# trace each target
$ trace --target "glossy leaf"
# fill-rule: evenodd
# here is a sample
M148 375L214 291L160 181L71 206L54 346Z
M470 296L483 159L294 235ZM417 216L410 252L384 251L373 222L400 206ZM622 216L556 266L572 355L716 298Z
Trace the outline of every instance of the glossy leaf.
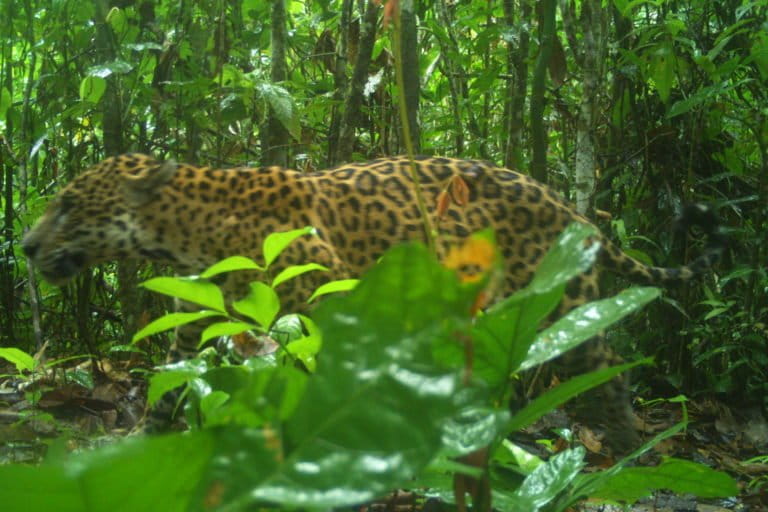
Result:
M169 313L149 323L135 334L132 338L131 343L135 343L144 338L183 325L214 316L221 316L221 313L214 311L199 311L201 312L177 313Z
M593 494L594 497L621 502L633 503L641 498L649 495L655 490L664 489L681 494L693 494L701 498L731 497L738 494L738 488L733 479L723 472L716 471L701 464L689 461L671 458L666 458L656 467L636 467L626 468L614 475L604 483L604 486Z
M212 310L224 313L226 309L222 293L220 289L212 283L194 278L172 277L157 277L144 282L142 286L150 290L192 303L201 305Z
M265 269L250 258L239 256L232 256L216 263L204 271L200 276L203 278L210 278L219 274L228 272L246 270L251 270L262 271Z
M602 330L659 296L660 292L657 288L647 287L638 287L625 290L613 297L583 305L573 310L540 333L531 347L526 358L520 366L518 372L533 367L552 359L592 337L599 335Z
M583 272L592 266L595 262L600 249L599 242L586 243L588 238L596 233L595 228L590 225L574 222L569 225L561 234L542 260L531 283L520 293L524 296L544 293L567 282L573 277Z
M548 412L556 408L575 396L610 380L621 373L640 364L647 363L651 360L643 360L635 362L623 364L595 371L572 378L539 396L514 415L508 426L508 432L513 432L530 425Z
M268 329L274 320L280 308L279 298L273 288L261 282L252 282L250 286L249 294L243 299L233 303L232 307L239 313L246 316L258 324L264 329Z
M3 512L24 512L32 510L52 510L66 512L108 510L116 512L142 510L184 511L199 507L200 498L193 493L198 486L213 451L215 437L212 432L183 435L126 439L120 443L94 451L81 453L33 467L20 465L0 466L0 491ZM193 501L198 501L197 507L192 506ZM138 485L125 485L133 481Z
M199 360L191 360L166 366L164 371L157 373L151 377L148 392L148 405L152 406L166 393L190 382L207 371L208 367L205 363Z
M462 320L466 321L471 297L464 297L454 276L436 263L424 247L403 246L394 249L374 268L348 296L330 298L320 305L314 317L325 338L322 359L293 415L282 430L298 444L286 446L285 461L267 481L231 498L240 504L254 500L275 503L283 507L331 507L360 503L405 483L434 457L441 444L443 422L456 412L458 371L439 371L430 365L433 344L454 343L453 336Z
M226 336L231 336L242 333L255 328L256 326L245 322L233 321L229 321L225 322L219 322L209 326L202 332L199 347L203 345L211 339Z
M33 357L20 349L12 347L0 348L0 359L4 359L14 365L18 372L33 370L37 363Z
M520 487L513 493L505 493L498 497L495 504L503 510L515 510L535 512L542 509L558 497L578 475L581 470L586 464L584 460L585 452L583 448L579 447L555 455L547 461L537 466L525 479Z
M81 81L79 91L81 101L95 104L99 102L106 89L106 82L103 77L95 76L87 76Z
M301 126L299 114L292 97L286 89L277 85L265 82L257 83L257 89L266 100L279 120L295 140L301 140Z
M269 267L274 260L282 253L285 248L298 238L302 236L313 234L315 229L310 226L285 232L272 233L266 237L263 243L263 254L266 266Z
M324 284L318 287L313 293L308 300L309 303L322 296L330 294L350 291L356 287L359 282L359 279L342 279L340 280L335 280Z
M307 264L290 266L281 271L272 281L272 287L274 288L286 281L303 274L312 271L328 271L328 268L322 265L315 263L309 263Z

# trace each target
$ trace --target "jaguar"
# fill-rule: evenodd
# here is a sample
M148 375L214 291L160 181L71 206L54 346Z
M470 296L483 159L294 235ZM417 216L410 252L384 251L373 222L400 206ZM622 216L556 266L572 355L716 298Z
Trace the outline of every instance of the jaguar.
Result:
M390 247L403 241L426 239L422 214L424 205L437 233L437 252L445 254L449 246L479 230L493 228L502 258L504 277L500 292L507 295L527 285L554 239L572 222L591 223L553 190L523 174L477 160L434 157L388 157L304 173L275 166L222 169L159 160L143 154L126 154L108 158L78 175L52 199L46 211L21 242L24 253L47 281L61 286L88 267L99 263L130 258L170 264L178 274L195 274L226 257L238 254L259 259L264 238L271 233L313 225L317 234L299 239L279 256L280 266L317 262L331 270L326 273L307 273L294 280L290 290L280 290L285 311L305 310L308 295L326 280L357 277ZM652 267L628 255L598 231L594 238L601 244L597 264L569 282L558 314L598 297L598 276L601 269L617 272L638 283L661 285L687 281L705 272L721 255L725 243L712 210L694 204L683 211L684 220L700 227L708 242L700 255L688 264L675 268ZM591 392L580 412L587 424L602 428L615 451L624 451L638 443L626 380L620 377ZM570 353L561 363L566 373L576 373L619 362L619 356L599 338ZM191 356L197 350L197 331L181 328L168 356L172 361ZM235 300L248 289L244 277L233 277L222 283L228 301ZM445 202L445 193L461 188L461 198ZM424 202L420 210L415 191L414 177ZM462 187L449 186L459 178Z

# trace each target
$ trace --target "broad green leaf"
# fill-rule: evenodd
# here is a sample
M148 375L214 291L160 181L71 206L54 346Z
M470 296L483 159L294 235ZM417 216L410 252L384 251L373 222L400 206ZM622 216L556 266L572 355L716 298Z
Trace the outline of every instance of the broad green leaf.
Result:
M210 340L214 338L239 334L255 328L253 324L235 321L227 321L213 324L209 326L202 332L200 342L198 347L200 347Z
M191 382L207 371L207 364L199 360L190 360L165 366L163 370L151 376L148 394L148 405L152 406L155 403L166 393Z
M250 270L263 271L265 269L249 258L241 256L232 256L216 263L204 271L200 276L207 279L220 274L233 271Z
M314 234L314 228L307 226L307 227L285 232L272 233L265 238L263 245L263 254L266 266L269 267L272 263L288 245L301 236Z
M648 359L598 370L572 378L538 397L514 415L508 426L508 432L513 432L521 429L531 424L550 411L577 395L610 380L617 375L640 364L650 363Z
M542 464L538 465L525 479L520 487L513 493L509 494L505 493L497 497L495 504L503 510L515 510L535 512L540 510L559 496L579 474L586 464L584 461L585 451L581 446L558 454Z
M467 322L472 296L465 296L453 274L440 266L423 246L405 245L392 250L374 267L348 296L329 298L312 315L324 336L323 355L316 372L308 381L305 393L283 430L292 441L283 455L284 461L265 482L243 488L230 499L241 507L254 502L268 502L282 507L327 508L363 502L406 483L437 454L440 449L444 422L459 410L460 371L437 370L432 363L433 344L454 343L455 331ZM228 471L242 472L241 464L232 460Z
M106 17L106 21L109 23L118 39L121 39L126 30L128 25L128 21L124 11L116 7L112 7Z
M444 426L443 442L444 446L444 455L455 457L461 456L491 445L495 440L500 439L510 419L508 408L500 409L483 406L473 406L462 411L454 417L449 419Z
M561 234L542 260L531 283L521 292L523 297L532 294L542 294L566 283L573 277L584 272L594 264L600 249L599 243L594 242L585 248L586 239L591 236L596 234L596 229L591 225L574 222L570 224Z
M94 77L105 79L113 74L124 74L130 72L133 68L133 66L127 62L122 60L113 60L115 61L100 65L91 67L88 71L88 75Z
M198 312L189 312L169 313L149 323L132 337L131 343L135 343L143 338L183 325L194 322L201 319L221 315L221 313L214 311L202 311Z
M472 329L473 373L484 380L490 387L504 393L508 387L510 377L519 366L529 351L541 324L560 302L565 285L560 285L548 291L538 294L516 294L495 305L485 314L478 317Z
M656 467L635 467L625 468L607 480L602 487L592 494L593 497L627 503L633 503L643 497L651 495L654 490L668 490L678 494L692 494L701 498L729 497L738 495L739 491L735 481L725 473L714 470L702 464L689 461L671 458L666 458Z
M138 510L161 510L171 512L180 512L199 507L201 497L195 493L212 453L215 442L221 442L214 431L190 434L155 437L130 438L112 446L103 447L98 450L74 454L33 467L21 465L0 466L0 494L3 498L2 508L4 512L23 512L35 510L54 510L58 512L101 511L127 512ZM126 482L142 483L139 485L126 485Z
M573 310L540 333L530 349L527 356L518 369L520 371L539 365L558 356L590 338L599 335L602 330L659 296L660 292L657 288L647 287L638 287L625 290L613 297L585 304Z
M7 348L0 348L0 358L4 359L13 364L14 364L18 372L26 371L30 371L34 369L36 365L36 361L32 356L17 348L13 347Z
M225 313L226 309L221 290L214 284L206 281L194 278L178 277L159 277L145 281L142 285L147 289L185 301L201 305L218 312Z
M322 346L322 336L320 331L311 319L302 315L299 315L308 334L294 339L286 345L286 351L301 361L310 372L315 372L317 363L316 357Z
M323 284L316 289L308 300L308 302L312 302L319 297L333 293L346 292L352 290L358 285L359 281L358 279L343 279L339 280L336 280Z
M296 265L290 266L281 271L272 281L272 287L275 288L280 284L297 276L308 272L317 270L320 271L328 271L329 269L322 265L315 263L310 263L302 265Z
M280 308L279 298L273 288L261 282L254 282L250 284L250 290L248 295L243 299L235 302L231 305L237 312L242 314L253 320L264 329L268 329L274 320Z
M256 85L257 90L266 100L278 119L295 140L301 140L301 126L299 114L291 94L283 87L273 84L265 82L261 82Z
M669 98L675 75L675 57L673 48L671 44L662 44L657 47L649 63L649 73L652 79L662 101L666 103Z
M230 395L225 392L214 390L202 397L200 401L200 410L205 417L212 415L217 410L223 406L229 399Z
M82 101L94 104L98 103L106 89L106 82L103 77L95 76L86 76L81 82L79 90L80 98Z

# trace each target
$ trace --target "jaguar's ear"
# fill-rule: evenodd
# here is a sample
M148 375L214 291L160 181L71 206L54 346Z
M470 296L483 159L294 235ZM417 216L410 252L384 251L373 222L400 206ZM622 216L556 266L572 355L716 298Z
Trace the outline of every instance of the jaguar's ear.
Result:
M147 170L137 175L122 175L124 195L129 204L135 207L143 206L158 197L160 189L173 177L177 170L178 164L173 160L169 160L162 163L159 167Z

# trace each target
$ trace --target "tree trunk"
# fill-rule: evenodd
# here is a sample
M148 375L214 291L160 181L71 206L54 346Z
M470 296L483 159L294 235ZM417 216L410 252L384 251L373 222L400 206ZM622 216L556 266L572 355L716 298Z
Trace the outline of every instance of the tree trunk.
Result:
M528 72L528 55L530 39L530 34L527 25L524 21L530 19L531 7L529 0L520 0L519 4L520 14L520 20L514 32L518 35L516 40L507 41L507 69L510 77L507 81L507 91L505 101L505 112L506 140L504 144L504 165L509 168L516 169L522 169L524 165L524 146L523 142L524 126L523 112L527 94ZM514 0L504 0L503 4L506 24L509 28L515 27Z
M547 183L547 160L548 138L547 129L544 121L545 99L547 70L554 46L555 28L555 11L556 5L555 0L540 0L538 7L539 39L539 52L536 62L532 84L532 88L530 104L530 110L532 145L532 157L530 172L532 176L543 183Z
M352 0L343 0L341 9L340 28L339 38L336 47L336 54L334 64L334 87L333 102L334 106L331 114L331 118L328 135L328 148L327 161L333 163L339 161L338 156L338 145L339 141L343 110L339 107L342 103L348 82L347 77L348 53L351 13L353 6Z
M583 214L592 209L591 201L595 190L595 175L598 164L596 157L595 136L596 114L598 110L600 93L603 86L603 66L606 48L606 13L599 0L584 0L581 4L581 12L577 22L574 14L569 8L564 9L563 15L567 32L575 35L577 28L581 28L582 38L578 47L572 46L576 59L582 70L582 89L581 102L576 121L576 141L574 179L575 183L575 202L577 211ZM568 37L572 41L576 41L577 37Z
M401 15L400 22L401 68L403 80L405 104L413 153L417 154L421 152L420 139L420 130L418 122L418 115L420 91L420 80L417 35L416 15L414 11L414 0L403 0L400 5ZM404 140L399 146L407 148Z
M375 39L378 9L377 3L373 0L368 0L365 14L362 22L359 47L345 103L345 110L341 125L337 157L336 163L350 160L354 149L355 131L360 123L364 87L368 78L368 71Z
M288 146L291 140L289 132L275 114L270 106L268 117L261 130L262 165L278 165L288 167ZM271 69L271 82L276 83L285 81L287 77L286 49L287 41L285 0L273 0L271 19L271 46L272 50Z

